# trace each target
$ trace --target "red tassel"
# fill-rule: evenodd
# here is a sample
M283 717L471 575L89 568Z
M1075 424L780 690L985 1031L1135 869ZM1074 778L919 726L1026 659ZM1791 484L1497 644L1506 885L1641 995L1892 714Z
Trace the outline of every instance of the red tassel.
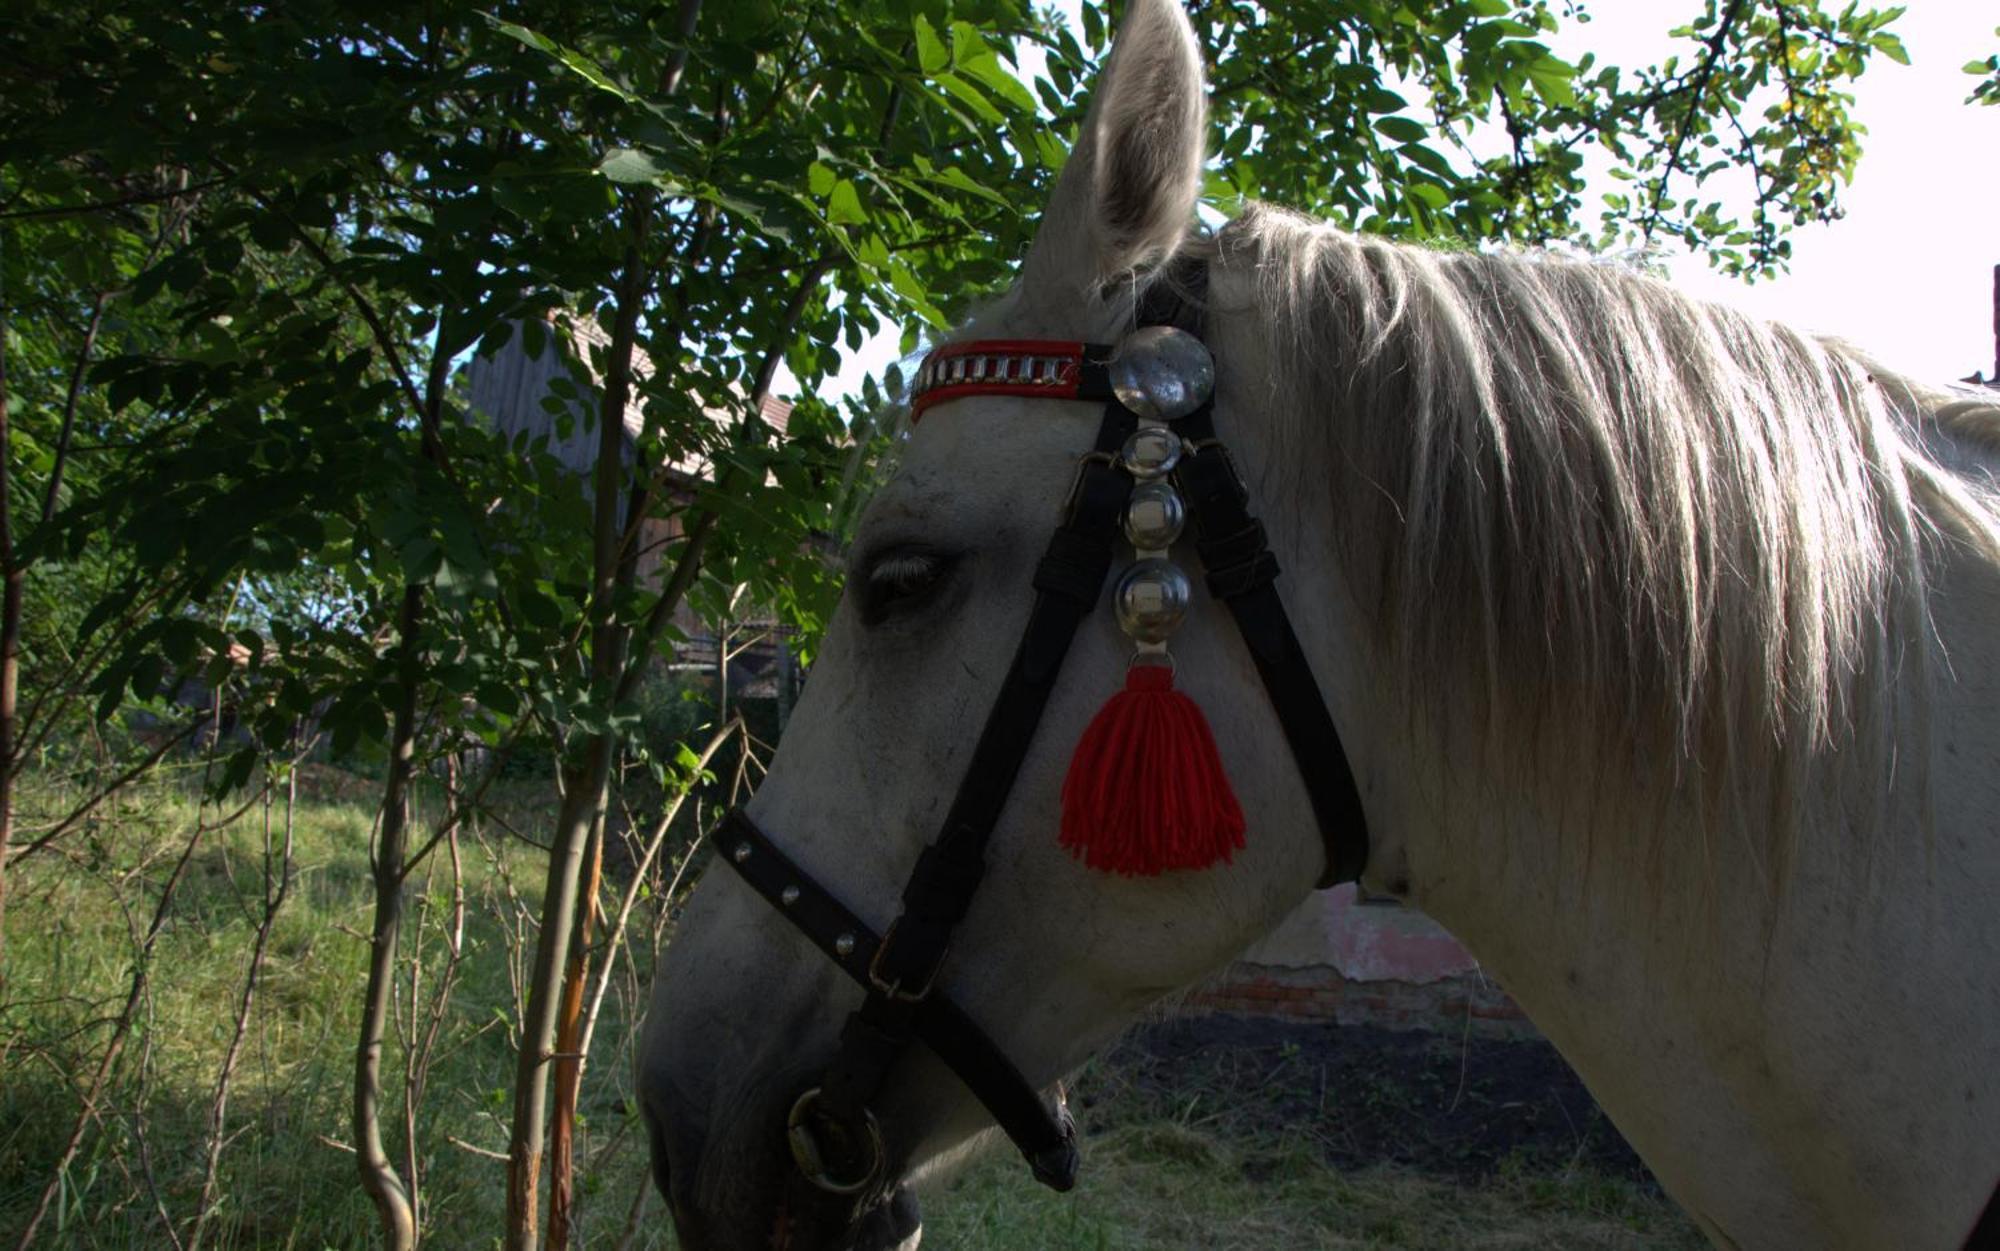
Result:
M1170 667L1137 663L1128 670L1126 688L1109 699L1084 732L1072 758L1062 790L1061 844L1090 868L1127 875L1154 876L1169 870L1201 869L1229 859L1244 846L1245 819L1225 773L1207 720L1192 699L1174 689Z

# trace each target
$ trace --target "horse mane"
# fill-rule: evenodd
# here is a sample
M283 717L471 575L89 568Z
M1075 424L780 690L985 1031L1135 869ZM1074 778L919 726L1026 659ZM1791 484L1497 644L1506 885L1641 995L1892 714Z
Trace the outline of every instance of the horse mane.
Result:
M1270 355L1279 463L1335 466L1335 544L1394 682L1432 724L1484 729L1488 742L1558 745L1561 776L1646 777L1656 794L1695 779L1714 819L1771 837L1764 863L1778 873L1813 766L1837 749L1880 805L1892 774L1899 683L1930 671L1925 569L1945 542L1969 543L2000 562L2000 513L1990 489L1953 474L1925 448L1928 437L2000 438L2000 404L1974 412L1897 376L1876 377L1855 352L1679 294L1662 282L1611 264L1549 256L1438 251L1350 233L1256 205L1206 245L1229 270L1247 262ZM1925 426L1942 410L1950 428Z

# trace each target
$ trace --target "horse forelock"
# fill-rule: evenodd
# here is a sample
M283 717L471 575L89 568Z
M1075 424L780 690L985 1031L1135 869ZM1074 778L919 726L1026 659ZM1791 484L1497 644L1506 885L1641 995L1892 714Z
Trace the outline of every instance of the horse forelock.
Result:
M1259 205L1229 225L1211 245L1225 266L1249 265L1273 371L1270 439L1287 446L1281 460L1332 467L1337 552L1397 692L1431 723L1484 726L1486 740L1557 762L1568 785L1591 763L1608 788L1643 762L1654 795L1697 786L1710 820L1753 834L1774 882L1780 879L1807 789L1836 752L1861 826L1885 815L1889 777L1922 778L1921 763L1895 759L1896 720L1929 679L1933 644L1925 607L1926 572L1941 539L1967 540L2000 559L2000 513L1991 494L1944 469L1923 447L1920 426L1934 419L1916 387L1875 376L1854 353L1698 300L1616 265L1554 257L1435 251L1352 234Z

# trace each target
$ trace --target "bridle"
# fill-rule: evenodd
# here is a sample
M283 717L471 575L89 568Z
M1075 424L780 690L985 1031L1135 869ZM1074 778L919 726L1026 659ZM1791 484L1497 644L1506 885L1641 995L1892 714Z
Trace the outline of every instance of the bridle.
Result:
M975 340L940 347L920 367L912 394L913 421L946 400L984 394L1098 401L1105 405L1093 447L1082 456L1060 522L1033 576L1034 608L940 832L916 859L896 921L881 936L796 865L741 809L730 812L710 837L724 861L868 994L846 1021L833 1062L792 1104L785 1130L796 1168L791 1204L828 1208L849 1227L879 1202L891 1181L882 1134L870 1107L891 1066L913 1039L921 1041L965 1083L1025 1156L1037 1180L1059 1191L1073 1186L1080 1158L1061 1083L1045 1098L937 984L954 929L966 914L984 873L985 853L1079 624L1100 601L1137 473L1129 440L1162 424L1136 412L1129 348L1148 328L1167 327L1199 343L1207 267L1196 261L1150 285L1138 308L1139 332L1120 345L1034 340ZM1167 475L1182 498L1210 593L1230 608L1302 775L1327 851L1321 889L1360 877L1369 846L1363 808L1339 735L1274 585L1279 570L1262 526L1248 511L1248 490L1213 427L1212 368L1192 410L1171 420L1166 464L1152 463L1144 476Z

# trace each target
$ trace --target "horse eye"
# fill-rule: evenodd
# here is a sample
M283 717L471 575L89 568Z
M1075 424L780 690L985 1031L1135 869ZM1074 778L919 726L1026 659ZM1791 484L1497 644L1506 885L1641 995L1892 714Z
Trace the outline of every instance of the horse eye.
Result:
M891 616L918 608L931 598L955 563L955 558L942 553L904 549L890 551L872 559L864 569L860 587L862 621L868 625L878 624Z

